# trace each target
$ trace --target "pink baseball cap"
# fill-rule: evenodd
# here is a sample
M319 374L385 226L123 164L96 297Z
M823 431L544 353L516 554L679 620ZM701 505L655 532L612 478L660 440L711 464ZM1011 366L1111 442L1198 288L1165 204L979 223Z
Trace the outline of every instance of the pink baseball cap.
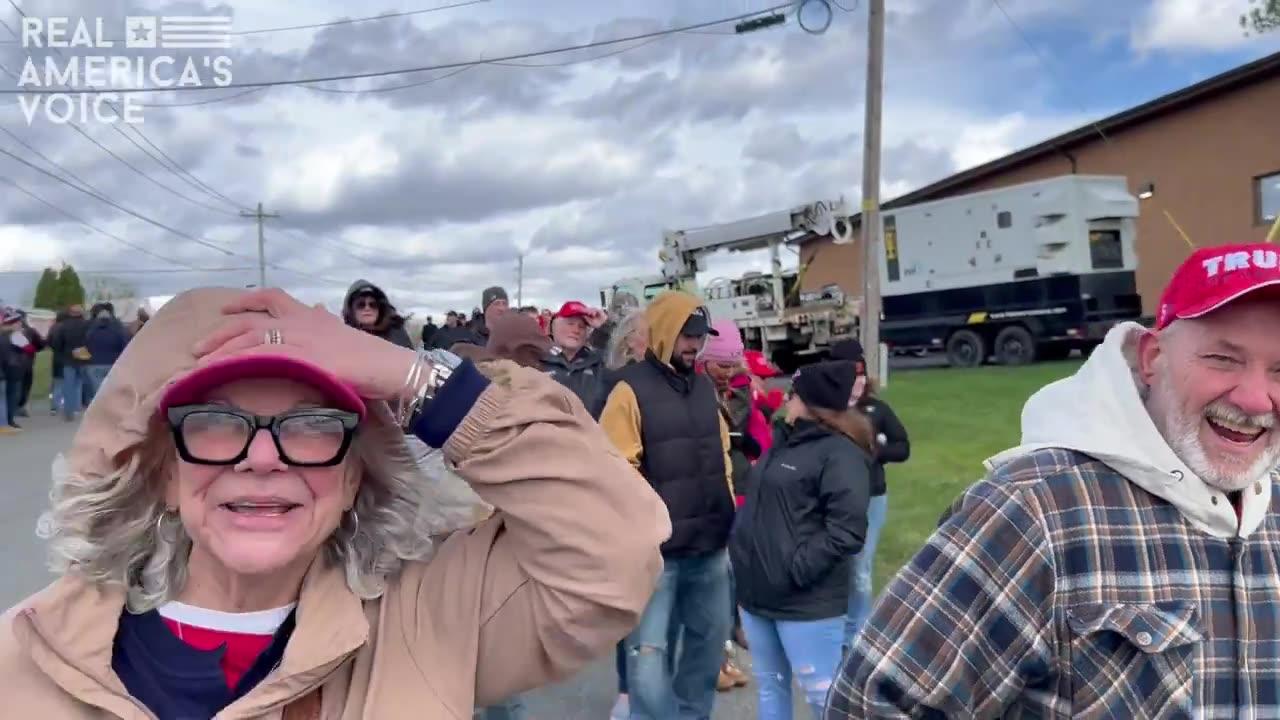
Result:
M296 357L285 355L262 355L254 354L229 357L198 368L172 383L164 392L159 409L162 414L172 407L202 402L212 390L231 382L249 379L274 378L287 379L302 383L321 391L336 408L357 413L363 420L366 415L366 404L352 387L318 366Z
M1156 329L1163 329L1176 320L1196 318L1206 315L1250 293L1280 284L1280 253L1275 246L1263 243L1209 247L1196 250L1178 267L1162 294L1157 316Z

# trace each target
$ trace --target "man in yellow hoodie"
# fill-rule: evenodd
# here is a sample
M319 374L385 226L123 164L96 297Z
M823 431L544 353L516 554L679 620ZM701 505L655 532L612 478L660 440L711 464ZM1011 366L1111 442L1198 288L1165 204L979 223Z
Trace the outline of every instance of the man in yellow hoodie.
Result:
M695 295L670 290L656 297L646 310L650 339L647 357L620 370L601 417L601 425L622 454L638 469L666 504L673 528L671 539L662 546L665 570L637 628L625 640L631 720L700 720L711 717L718 673L723 659L723 647L731 631L731 596L726 546L735 510L728 454L729 438L712 381L694 371L695 360L709 334L716 334L706 310ZM680 656L669 663L668 632L675 622L683 628Z

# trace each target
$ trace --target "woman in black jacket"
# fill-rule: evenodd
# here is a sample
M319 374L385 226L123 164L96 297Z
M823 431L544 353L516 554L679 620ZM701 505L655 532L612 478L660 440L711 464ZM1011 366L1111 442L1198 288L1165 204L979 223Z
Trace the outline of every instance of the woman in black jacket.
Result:
M877 396L875 380L866 374L863 348L856 340L846 340L833 346L833 357L854 363L857 377L850 403L863 413L871 423L873 442L873 458L871 492L867 520L867 533L863 546L854 558L845 627L844 646L849 647L869 615L874 598L873 578L875 553L887 513L887 490L885 464L906 462L910 454L910 444L907 431L888 403Z
M819 718L841 654L852 558L864 543L872 469L869 422L848 405L856 378L853 363L832 361L802 367L793 380L793 393L784 409L787 417L771 450L752 467L749 493L737 519L729 547L746 634L751 647L761 720L791 719L793 675Z
M397 311L381 288L365 280L357 280L350 288L344 299L343 310L343 319L349 326L356 327L402 347L415 349L405 326L406 321Z

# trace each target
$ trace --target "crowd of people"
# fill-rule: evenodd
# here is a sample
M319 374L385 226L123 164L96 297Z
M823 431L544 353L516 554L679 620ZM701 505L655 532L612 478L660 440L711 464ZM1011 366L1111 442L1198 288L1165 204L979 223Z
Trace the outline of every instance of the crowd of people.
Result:
M59 312L46 336L30 325L26 311L11 307L0 307L0 435L17 433L23 429L18 419L30 416L29 404L38 354L46 350L51 353L50 413L54 415L61 413L68 422L73 421L90 403L129 341L150 318L145 308L139 308L136 319L127 325L118 319L113 303L103 302L92 306L87 316L82 305L73 305Z
M808 705L820 711L838 663L870 608L873 550L886 513L884 463L906 461L910 449L906 432L887 403L877 398L857 341L843 341L834 348L831 360L800 369L785 393L777 371L759 351L746 350L740 330L731 319L711 320L698 297L674 290L660 295L644 308L623 293L607 311L572 299L554 311L512 307L504 288L490 287L470 317L451 311L439 328L428 318L420 343L475 360L505 358L542 371L573 393L615 446L663 500L672 524L672 535L662 546L664 573L636 628L616 647L619 694L613 717L642 719L709 718L718 692L755 683L763 719L790 718L792 678L798 680ZM380 288L361 280L350 288L343 312L348 324L407 348L410 344L397 311ZM517 695L478 713L489 720L527 717L525 698ZM752 678L737 666L735 646L753 650Z
M293 718L392 717L528 718L527 693L613 653L620 687L613 717L635 720L710 720L718 692L753 684L762 720L787 720L797 699L825 720L916 717L1270 717L1280 713L1280 634L1273 591L1280 582L1280 533L1272 477L1280 463L1280 337L1280 264L1271 246L1203 248L1179 267L1162 297L1154 327L1121 323L1075 374L1036 393L1024 408L1022 444L989 460L988 473L951 507L927 541L875 602L870 572L889 499L884 465L909 459L907 429L877 391L858 342L846 340L787 379L745 344L732 320L711 318L698 296L667 290L644 306L622 295L606 310L570 300L553 313L511 307L502 287L487 288L467 324L455 314L414 342L384 291L362 280L347 293L341 319L277 291L194 290L174 298L130 342L105 331L111 313L70 313L48 340L77 363L62 378L111 376L85 413L40 525L61 577L0 619L0 674L9 679L8 710L24 717L160 716ZM734 646L751 650L751 677L736 666ZM23 326L9 310L0 317L8 334Z

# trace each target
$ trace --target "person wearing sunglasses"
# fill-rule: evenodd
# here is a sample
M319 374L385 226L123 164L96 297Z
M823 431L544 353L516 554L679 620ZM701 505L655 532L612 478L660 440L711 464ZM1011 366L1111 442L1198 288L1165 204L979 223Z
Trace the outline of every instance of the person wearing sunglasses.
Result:
M124 352L55 469L51 508L39 521L60 578L0 617L0 675L6 679L5 718L238 718L257 720L368 718L455 719L528 689L566 677L614 646L637 622L662 572L659 547L671 533L665 506L567 391L542 373L504 360L467 361L442 351L411 351L378 339L279 291L203 289L180 294L160 309ZM437 450L432 462L417 461L421 443Z
M343 317L347 324L365 331L402 347L412 348L413 344L406 328L406 320L390 302L386 294L381 288L366 280L357 280L349 289L344 301Z

